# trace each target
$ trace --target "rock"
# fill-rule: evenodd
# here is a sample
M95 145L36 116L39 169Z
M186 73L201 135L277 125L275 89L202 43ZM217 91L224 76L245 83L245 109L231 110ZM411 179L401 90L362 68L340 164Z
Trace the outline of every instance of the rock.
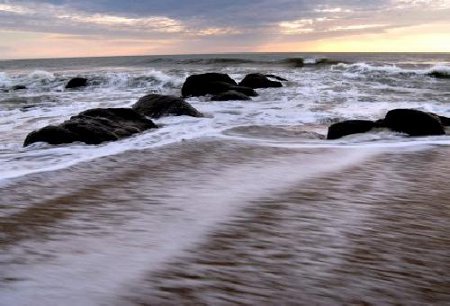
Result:
M245 76L245 77L239 84L239 86L242 86L251 88L255 89L260 88L275 88L282 87L282 83L278 81L273 81L271 80L266 76L262 74L258 73L252 73L254 74L249 74Z
M440 123L444 126L450 126L450 118L442 116L438 116L440 121L442 122Z
M46 142L50 144L59 144L77 142L77 141L89 144L98 144L107 141L112 141L127 137L140 132L157 127L153 122L130 108L106 108L104 109L98 108L82 112L57 126L48 126L32 132L28 134L24 142L24 147L36 142Z
M235 91L250 97L254 97L258 96L258 95L254 89L248 87L242 86L234 86L230 85L227 90L228 91Z
M69 80L65 87L66 89L75 88L83 87L87 86L87 81L89 81L85 78L80 77L76 77Z
M288 58L282 61L282 62L294 67L297 68L303 67L305 64L305 62L303 58Z
M33 143L38 142L46 142L50 144L56 144L69 143L77 141L77 135L64 128L61 126L48 126L32 132L28 134L24 142L25 147Z
M321 59L317 59L313 65L319 66L330 65L335 65L343 63L345 63L346 62L335 60L334 60L326 58L319 58Z
M204 74L192 75L187 78L184 83L182 89L182 97L195 96L203 96L209 94L215 95L228 90L230 85L235 86L238 84L226 74L216 73L206 73Z
M433 72L428 73L428 75L435 78L446 79L450 79L450 73L446 72L437 71L433 71Z
M275 80L282 81L288 81L287 79L271 74L266 74L265 76L268 78L277 79Z
M233 90L229 90L231 91L228 91L212 97L211 100L214 101L233 101L231 100L240 101L251 100L251 98L244 94Z
M149 94L139 99L138 102L133 105L132 108L133 109L142 115L154 118L159 118L163 116L167 116L172 115L178 116L185 115L195 117L203 117L203 114L198 111L182 98L177 97L173 96L167 96L155 94Z
M12 89L9 90L15 91L19 90L23 90L27 89L27 87L23 85L16 85L10 88Z
M355 134L368 132L376 126L375 122L368 120L349 120L336 123L331 125L328 130L327 139L330 140L338 139L347 135Z
M411 136L443 135L445 132L440 120L438 116L425 112L413 109L395 109L388 112L384 120L384 125L392 130L399 132L405 133Z

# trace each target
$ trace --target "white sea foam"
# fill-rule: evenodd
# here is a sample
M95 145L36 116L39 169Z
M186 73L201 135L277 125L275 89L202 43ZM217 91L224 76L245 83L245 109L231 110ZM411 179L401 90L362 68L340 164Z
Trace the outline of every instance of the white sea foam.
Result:
M9 290L5 287L0 289L2 297L0 304L30 305L34 300L44 304L63 303L67 305L91 305L110 304L110 300L116 303L124 287L145 277L148 273L156 271L176 256L181 256L185 250L204 240L207 234L221 223L229 220L239 211L254 201L288 189L301 181L343 169L378 154L381 150L340 150L340 159L333 158L337 152L325 152L321 154L306 156L302 154L276 157L269 160L258 159L250 163L233 165L222 170L220 175L203 173L200 180L187 179L170 193L160 196L154 193L142 197L121 213L127 218L126 224L108 225L106 219L97 218L95 227L100 229L93 234L73 236L69 239L49 239L44 242L39 242L39 255L58 250L54 257L38 263L19 265L14 269L14 277L25 281L19 281L12 284L13 290ZM77 219L70 219L57 224L62 228L69 228L75 225L84 229L83 217L79 215ZM141 181L134 186L144 195L148 185ZM114 202L105 204L109 211L115 211L119 202ZM162 180L157 187L163 190L168 188ZM29 249L35 249L33 242L25 242ZM159 205L152 205L151 212L147 207L156 200ZM193 175L189 172L178 175ZM7 255L14 255L14 250ZM126 257L126 264L121 263Z
M11 86L11 79L8 75L8 74L4 72L0 72L0 87L7 87Z
M423 75L428 74L434 72L439 72L450 75L450 66L446 64L436 64L428 68L418 69L404 68L394 64L385 65L365 63L355 63L351 64L341 63L331 66L331 70L335 70L339 71L342 70L348 72L354 72L363 74L366 73L381 73L389 75L396 74L414 74Z
M41 79L48 80L50 81L55 80L55 75L52 73L47 71L41 70L36 70L28 74L27 78L32 79Z
M372 63L338 64L328 69L288 69L276 66L262 71L260 66L252 67L220 67L238 81L250 72L257 71L276 74L289 80L283 88L257 90L260 95L251 101L209 102L205 97L187 99L197 109L207 114L207 118L171 117L157 120L157 124L163 124L162 128L116 142L93 146L74 144L59 146L33 146L24 150L21 143L29 132L50 124L57 124L86 109L97 107L129 107L140 97L150 92L179 95L184 79L190 74L203 72L196 67L191 70L177 69L132 68L124 69L95 68L77 71L32 71L0 73L0 87L22 84L28 87L27 91L20 93L0 93L0 161L2 165L1 179L6 180L32 173L63 168L84 161L129 150L150 148L187 139L202 137L226 137L221 132L233 127L250 125L273 126L303 126L325 136L329 124L338 120L351 119L368 119L375 120L383 117L388 110L395 108L416 108L449 116L450 93L438 84L414 77L414 74L426 74L432 71L449 71L449 66L442 64L431 67L427 65L422 69L408 69L393 65L383 65ZM81 90L63 90L68 79L78 75L86 76L93 84ZM323 145L343 145L347 143L364 146L376 139L353 138L345 138L344 143L319 141ZM377 143L390 142L390 136L378 135ZM310 146L312 141L299 139L298 145ZM429 138L430 143L437 140ZM361 74L366 78L360 79Z
M437 64L430 68L427 72L430 73L436 72L444 74L450 77L450 67L449 65L441 64Z

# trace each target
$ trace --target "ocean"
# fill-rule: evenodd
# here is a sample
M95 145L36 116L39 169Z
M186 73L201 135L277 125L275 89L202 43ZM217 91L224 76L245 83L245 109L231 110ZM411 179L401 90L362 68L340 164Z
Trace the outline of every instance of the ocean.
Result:
M252 54L196 55L20 60L0 61L0 305L215 305L242 304L325 305L450 304L450 195L446 183L450 178L450 136L411 137L384 130L352 135L336 140L325 140L329 124L348 119L377 120L394 108L413 108L450 117L450 79L430 77L432 71L450 76L450 54L290 53L258 53ZM288 80L282 88L261 89L252 101L211 102L206 97L193 97L186 100L204 114L205 118L165 117L153 121L161 127L119 141L93 145L76 143L54 146L37 142L25 148L23 142L27 134L46 125L57 124L87 109L101 107L129 107L145 94L154 93L180 96L184 80L191 74L221 71L239 82L247 73L258 72L277 75ZM78 76L87 77L91 86L75 90L64 89L68 79ZM15 85L26 89L13 90Z

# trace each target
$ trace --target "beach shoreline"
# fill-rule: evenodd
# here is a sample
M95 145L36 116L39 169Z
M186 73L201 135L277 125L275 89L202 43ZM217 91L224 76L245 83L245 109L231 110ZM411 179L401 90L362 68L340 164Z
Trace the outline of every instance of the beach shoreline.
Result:
M1 208L2 248L6 251L0 264L3 273L0 304L24 305L32 301L39 301L40 305L63 301L67 305L125 304L230 303L310 303L326 304L333 301L349 304L406 302L410 304L449 302L448 274L439 272L449 271L448 246L448 193L442 185L448 178L448 146L428 146L405 149L355 148L298 148L278 147L227 140L199 139L150 150L134 151L97 159L57 171L29 175L0 190Z

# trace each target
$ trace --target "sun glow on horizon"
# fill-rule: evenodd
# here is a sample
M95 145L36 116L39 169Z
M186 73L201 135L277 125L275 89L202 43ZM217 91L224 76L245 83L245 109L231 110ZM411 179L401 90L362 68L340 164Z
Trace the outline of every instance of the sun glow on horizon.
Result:
M450 0L392 0L388 5L381 3L377 5L365 4L351 5L343 2L335 6L319 1L299 13L283 12L279 17L271 6L269 11L277 17L260 15L259 8L250 6L256 11L232 11L237 21L222 20L216 15L211 17L204 12L192 12L196 17L176 15L168 11L151 10L140 13L130 13L125 9L113 11L103 10L91 10L46 2L26 1L15 3L0 0L0 59L105 56L212 53L247 52L450 52L450 24L447 20L450 13ZM290 2L300 5L294 0L285 0Z
M288 52L292 51L305 52L450 52L450 23L446 24L428 25L394 29L390 29L380 33L347 35L342 37L338 37L308 41L286 42L281 42L263 45L257 49L261 52Z

